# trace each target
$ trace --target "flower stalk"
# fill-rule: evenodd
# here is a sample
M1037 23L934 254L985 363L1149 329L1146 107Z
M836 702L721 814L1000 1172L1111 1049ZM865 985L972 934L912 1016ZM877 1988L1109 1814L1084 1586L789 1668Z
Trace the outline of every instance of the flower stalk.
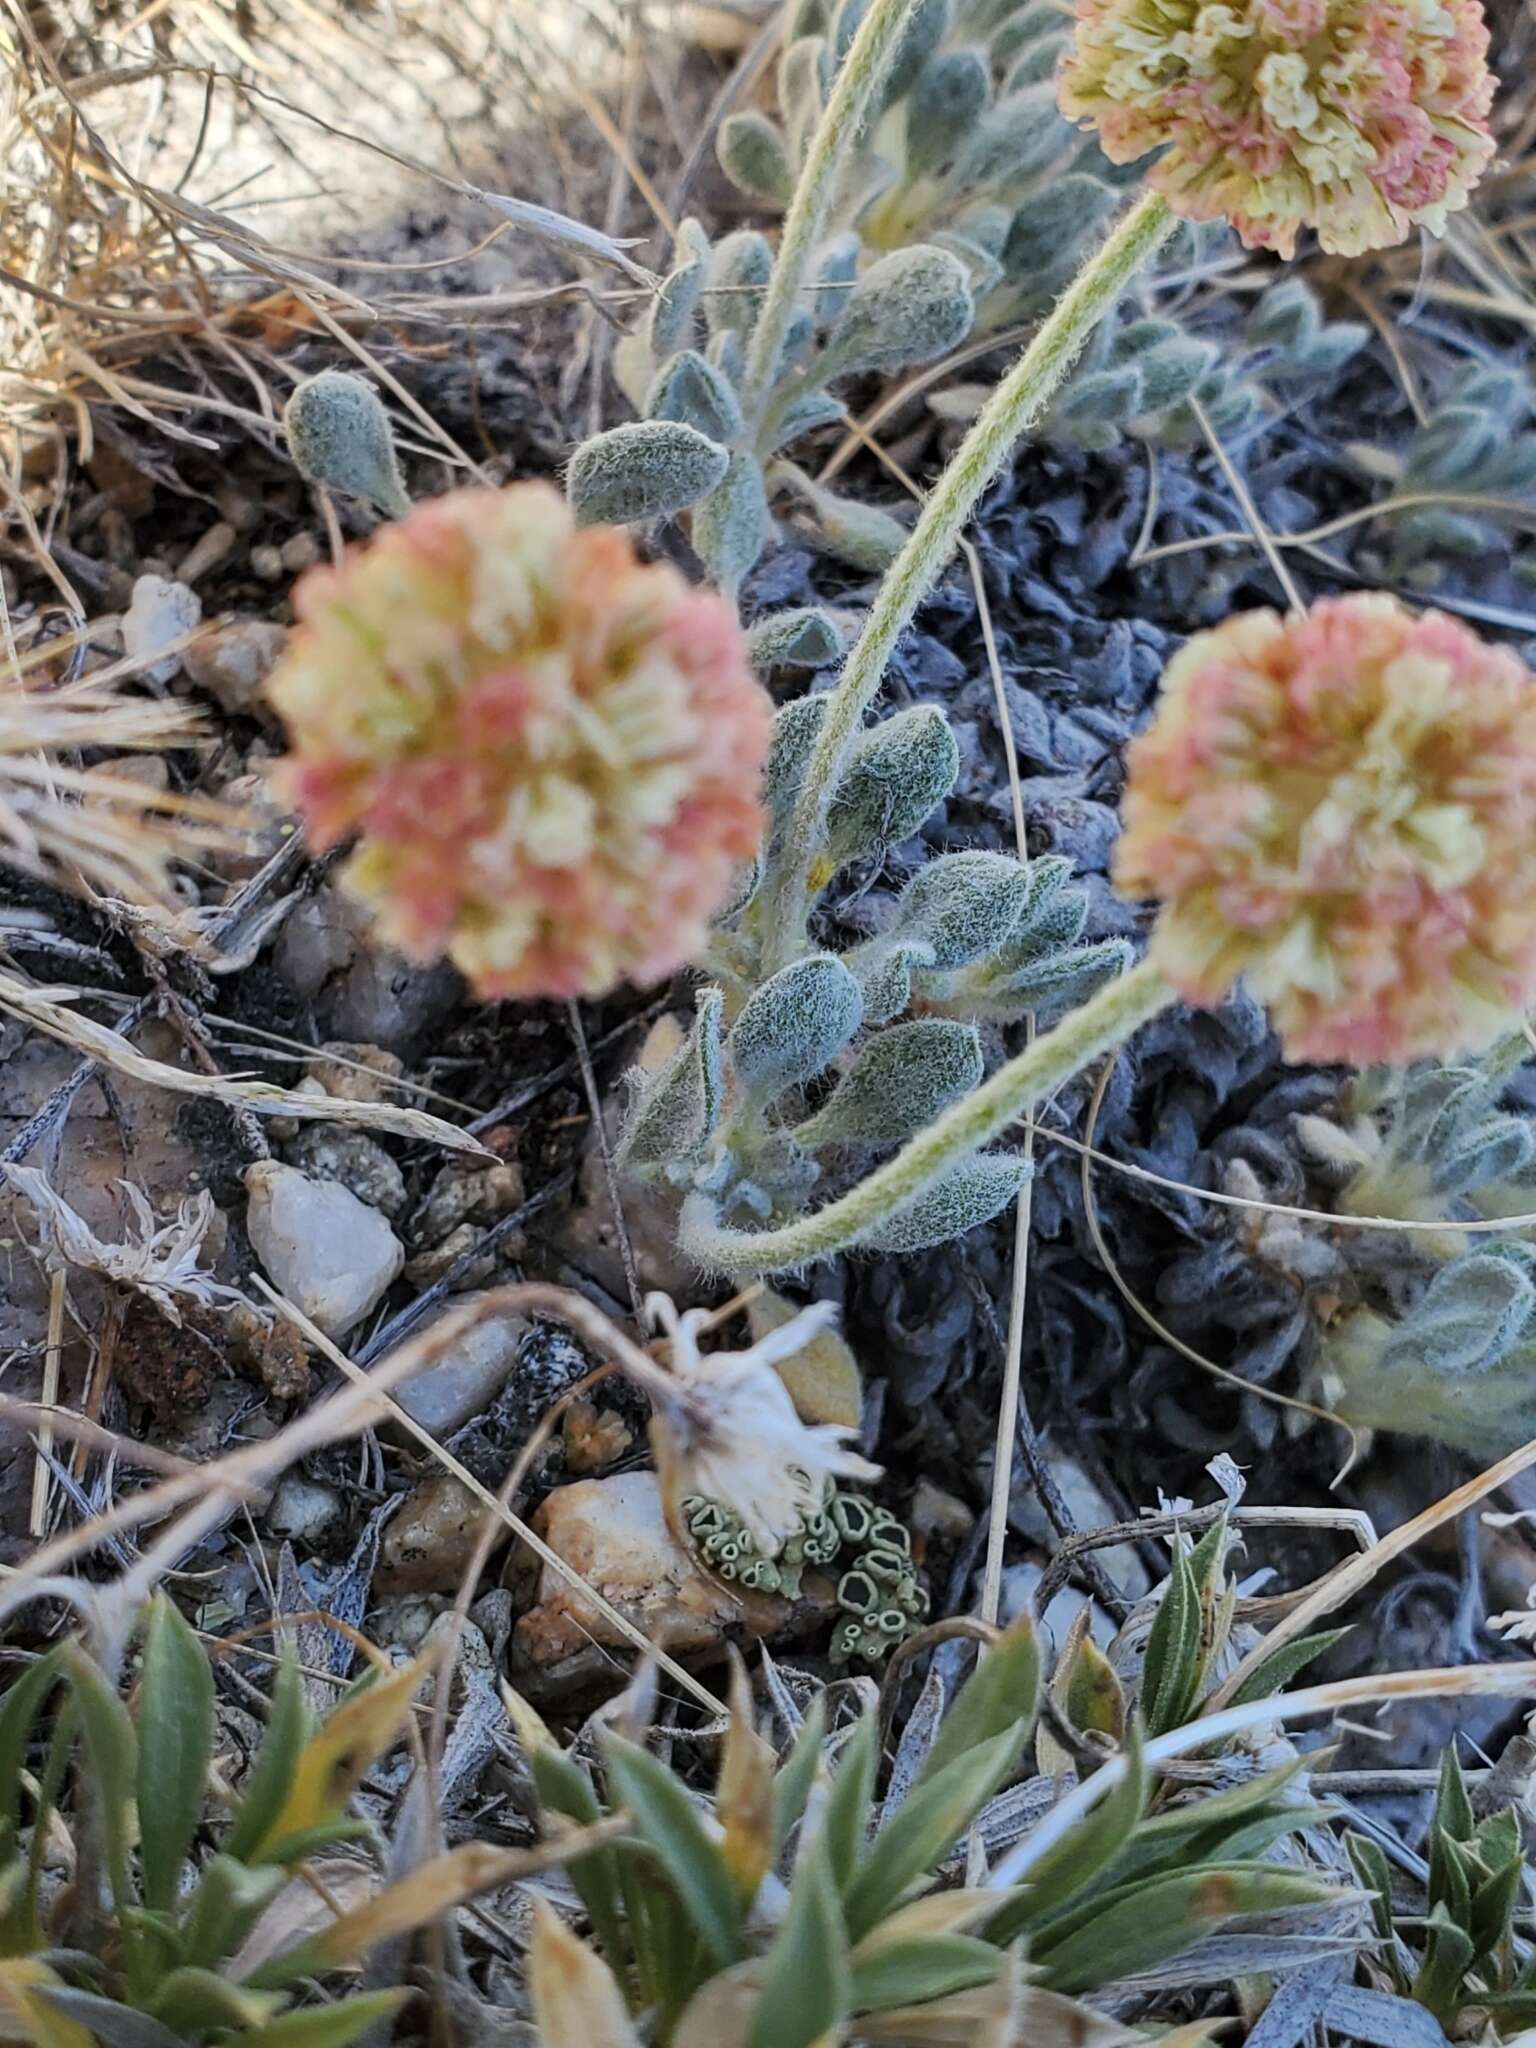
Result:
M771 1230L739 1231L720 1227L707 1197L696 1192L683 1204L678 1239L684 1253L710 1269L737 1274L779 1270L809 1263L854 1246L947 1173L1005 1131L1016 1119L1176 1000L1174 991L1152 964L1144 962L1097 993L913 1138L902 1150L846 1194L812 1214Z
M874 0L854 37L816 130L783 227L777 255L752 335L742 385L742 408L749 427L757 424L770 399L783 348L809 265L823 237L841 164L862 129L869 105L911 12L911 0Z
M1004 381L999 385L926 501L910 537L887 573L834 692L787 833L769 912L765 966L770 972L790 961L802 947L810 893L810 877L834 791L897 641L952 554L979 498L1001 469L1015 443L1036 422L1094 332L1178 224L1163 196L1150 192L1135 204L1086 263Z

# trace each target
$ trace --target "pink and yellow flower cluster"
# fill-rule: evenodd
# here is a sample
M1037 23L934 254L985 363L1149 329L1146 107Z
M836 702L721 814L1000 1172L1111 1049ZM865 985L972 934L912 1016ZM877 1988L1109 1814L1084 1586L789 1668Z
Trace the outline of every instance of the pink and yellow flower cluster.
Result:
M1478 0L1077 0L1077 35L1060 74L1059 97L1066 115L1094 123L1106 154L1120 164L1162 149L1147 178L1177 212L1195 221L1229 218L1247 244L1293 255L1298 229L1315 227L1325 250L1350 256L1403 241L1414 224L1440 232L1448 213L1459 209L1494 154L1488 119L1494 88L1487 61L1489 35Z
M750 671L735 614L719 596L692 588L668 565L642 565L624 531L597 526L578 531L560 494L541 482L495 490L466 489L426 502L333 569L311 571L295 592L299 626L267 689L287 726L294 752L278 771L279 791L301 810L317 849L359 835L341 879L373 909L383 939L420 960L449 954L482 998L597 995L621 981L655 983L695 955L739 865L754 856L762 828L757 790L769 740L771 705Z
M1192 638L1168 667L1157 723L1132 744L1114 879L1124 892L1161 900L1150 959L1187 1000L1209 1007L1245 975L1296 1060L1394 1063L1473 1050L1515 1024L1536 993L1536 676L1510 651L1491 647L1446 614L1410 612L1391 597L1371 593L1318 602L1303 616L1250 611Z

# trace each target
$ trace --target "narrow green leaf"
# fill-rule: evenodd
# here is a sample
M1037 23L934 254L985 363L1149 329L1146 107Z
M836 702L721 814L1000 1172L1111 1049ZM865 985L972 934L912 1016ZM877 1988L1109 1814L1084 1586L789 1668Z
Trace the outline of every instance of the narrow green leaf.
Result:
M80 1729L78 1704L72 1692L67 1692L55 1712L33 1812L25 1889L7 1912L0 1932L6 1952L16 1954L40 1946L38 1908L51 1822Z
M1439 1906L1445 1906L1451 1920L1459 1927L1466 1928L1470 1917L1472 1889L1479 1875L1466 1849L1442 1830L1434 1828L1431 1833L1429 1861L1428 1903L1431 1914Z
M1012 1624L992 1647L983 1650L975 1668L946 1715L915 1784L921 1787L958 1758L1018 1722L1023 1724L1023 1739L1027 1739L1038 1711L1042 1682L1042 1661L1038 1631L1032 1617L1025 1614Z
M820 1840L825 1844L829 1868L840 1894L846 1890L865 1843L878 1758L878 1732L874 1714L866 1714L842 1748L821 1824Z
M405 1989L364 1993L327 2005L315 2006L284 2014L239 2036L241 2048L347 2048L371 2027L394 2016L411 1993Z
M1156 1737L1183 1723L1193 1690L1200 1638L1199 1600L1186 1556L1180 1548L1173 1556L1170 1572L1148 1639L1143 1667L1140 1700L1142 1715L1149 1732Z
M850 1940L858 1942L870 1931L917 1877L931 1872L1014 1768L1026 1725L1021 1719L968 1750L910 1793L861 1859L843 1896Z
M803 1815L820 1764L825 1732L825 1712L822 1698L818 1696L807 1713L789 1756L774 1781L774 1823L775 1855L781 1852L791 1832Z
M279 1865L247 1866L220 1852L208 1858L201 1869L186 1917L184 1930L185 1960L191 1966L215 1969L236 1951L261 1914L290 1880L288 1871Z
M1453 2020L1461 2002L1464 1978L1474 1958L1474 1944L1470 1936L1449 1919L1442 1905L1433 1910L1422 1964L1412 1984L1412 1996L1446 2025Z
M1005 1946L1026 1929L1039 1926L1075 1899L1114 1865L1143 1816L1149 1786L1142 1758L1142 1736L1139 1721L1133 1718L1126 1740L1127 1775L1086 1817L1038 1860L1018 1895L987 1922L987 1939Z
M866 1958L853 1962L851 2008L855 2014L872 2014L926 2002L991 1983L1004 1965L1003 1953L989 1942L961 1934L937 1934L893 1941L875 1948Z
M44 1700L60 1674L61 1649L56 1647L33 1662L10 1684L0 1702L0 1826L7 1826L12 1839L19 1833L22 1813L21 1774L31 1734Z
M1306 1768L1307 1758L1302 1756L1222 1793L1194 1799L1142 1820L1115 1870L1116 1886L1164 1869L1186 1866L1193 1837L1215 1840L1267 1811L1286 1787Z
M169 1911L176 1901L181 1871L203 1811L206 1781L214 1736L214 1683L206 1652L175 1605L162 1593L152 1603L145 1638L137 1717L138 1757L137 1789L145 1903L154 1910Z
M234 1983L215 1972L195 1967L184 1967L171 1972L156 1987L146 2006L149 2013L185 2039L230 2029L241 2031L266 2024L283 2001L281 1993L253 1990Z
M1272 1697L1288 1686L1301 1671L1349 1632L1347 1628L1339 1628L1297 1638L1285 1644L1259 1663L1233 1696L1231 1705L1239 1705Z
M765 1960L763 1981L748 2039L748 2048L813 2048L833 2035L850 2013L851 1980L846 1937L824 1840L818 1840L800 1860L783 1923Z
M1479 1960L1493 1953L1511 1932L1513 1916L1519 1903L1526 1865L1519 1853L1474 1890L1466 1930L1474 1943L1474 1960Z
M642 1839L649 1845L667 1874L717 1968L726 1968L746 1954L740 1904L722 1854L709 1838L685 1789L673 1774L641 1748L613 1735L603 1745L608 1774Z
M130 1873L132 1797L136 1774L136 1739L128 1711L95 1662L73 1640L63 1646L64 1671L76 1701L91 1768L86 1783L96 1805L112 1898L119 1916L126 1915L136 1903Z
M1373 1926L1379 1938L1390 1941L1394 1931L1390 1874L1385 1854L1376 1842L1354 1831L1346 1831L1343 1840L1357 1877L1363 1890L1371 1895L1371 1910Z
M1101 1988L1169 1959L1231 1918L1324 1904L1339 1894L1313 1877L1276 1866L1211 1866L1171 1874L1107 1896L1085 1925L1062 1939L1047 1931L1030 1957L1046 1987L1070 1994Z
M573 1860L565 1868L588 1914L594 1935L611 1969L622 1978L628 1966L629 1951L623 1935L617 1863L612 1849L597 1849ZM602 1818L602 1807L585 1769L549 1742L539 1742L526 1748L530 1770L541 1806L585 1826Z
M1456 1751L1453 1744L1443 1752L1437 1797L1432 1826L1459 1843L1469 1841L1475 1833L1475 1819Z
M245 1862L259 1845L284 1804L298 1758L310 1734L312 1723L303 1692L295 1654L286 1649L274 1684L265 1737L222 1845L224 1854Z

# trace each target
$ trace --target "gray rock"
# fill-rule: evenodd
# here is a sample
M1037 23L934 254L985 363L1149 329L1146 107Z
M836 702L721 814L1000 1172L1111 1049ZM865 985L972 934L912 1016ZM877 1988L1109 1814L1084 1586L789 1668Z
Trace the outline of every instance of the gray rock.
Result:
M327 982L351 963L357 950L360 913L335 889L326 885L295 906L285 922L277 942L273 958L277 973L305 1000L315 997Z
M286 1149L289 1162L315 1180L335 1182L347 1188L362 1202L392 1218L399 1214L406 1200L406 1186L400 1167L381 1145L365 1132L338 1124L304 1124Z
M257 619L238 621L197 642L184 656L185 671L194 684L212 696L228 714L250 714L259 709L262 689L284 648L289 630L279 623Z
M183 653L164 655L161 650L195 629L202 620L202 603L196 592L183 583L156 574L144 574L135 579L130 605L121 622L124 652L140 666L139 671L150 684L168 684L183 667Z
M446 1018L459 1000L462 985L456 973L444 964L420 967L396 954L367 945L360 948L335 988L326 1025L330 1037L367 1043L396 1051L406 1051Z
M332 1338L344 1337L377 1303L400 1272L405 1249L383 1217L338 1182L315 1180L287 1165L267 1159L248 1167L245 1178L248 1195L247 1229L253 1248L274 1285Z
M335 1489L310 1480L299 1473L289 1472L279 1483L265 1517L266 1527L275 1536L317 1545L341 1517L344 1505L342 1497Z
M418 1424L436 1437L447 1437L488 1407L516 1365L519 1348L530 1327L526 1317L513 1315L492 1319L471 1330L433 1365L413 1377L397 1390L398 1403ZM474 1297L463 1297L457 1307Z

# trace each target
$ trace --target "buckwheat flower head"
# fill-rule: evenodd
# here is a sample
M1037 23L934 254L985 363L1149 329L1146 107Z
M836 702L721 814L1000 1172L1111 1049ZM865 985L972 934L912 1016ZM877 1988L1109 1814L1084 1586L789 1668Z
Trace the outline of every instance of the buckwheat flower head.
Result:
M1304 616L1249 611L1192 638L1168 666L1156 723L1132 744L1114 878L1123 892L1161 899L1150 951L1153 963L1190 1002L1214 1006L1241 974L1267 1005L1292 1060L1399 1063L1476 1049L1514 1026L1536 992L1536 677L1512 652L1487 645L1461 623L1436 611L1416 615L1388 595L1365 594L1317 602Z
M1488 119L1494 88L1486 57L1490 37L1477 0L1116 0L1078 0L1076 37L1059 76L1059 99L1066 115L1093 123L1106 155L1121 164L1162 149L1147 178L1178 213L1195 220L1229 219L1247 245L1293 255L1298 229L1315 227L1325 251L1352 255L1402 242L1414 224L1441 233L1447 214L1460 208L1494 154Z
M383 939L416 959L450 955L481 997L597 995L622 980L645 984L664 978L696 953L739 865L755 853L762 825L756 790L768 743L772 707L751 674L734 612L719 595L690 587L671 566L642 564L623 530L596 526L577 531L561 494L542 482L454 492L423 504L333 568L315 569L296 588L299 625L267 687L293 742L277 781L321 849L357 834L343 886L371 906Z
M710 1320L708 1313L692 1309L680 1315L668 1297L655 1293L646 1299L647 1314L670 1338L671 1391L659 1393L646 1381L656 1404L654 1441L665 1492L672 1503L696 1493L732 1509L766 1558L775 1558L806 1519L820 1510L834 1478L875 1479L881 1470L845 1446L851 1432L841 1425L804 1423L775 1364L796 1354L838 1317L835 1304L816 1303L745 1350L700 1354L697 1336Z

